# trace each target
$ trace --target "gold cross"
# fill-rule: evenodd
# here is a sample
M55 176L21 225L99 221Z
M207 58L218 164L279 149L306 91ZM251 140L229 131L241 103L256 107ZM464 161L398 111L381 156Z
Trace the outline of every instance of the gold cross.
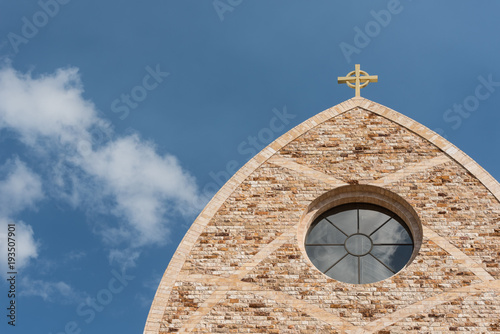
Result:
M378 82L378 75L372 76L368 75L368 73L360 70L360 65L356 63L355 67L355 71L352 71L344 77L338 77L338 84L346 83L350 87L355 89L355 97L360 97L360 89L366 87L369 82Z

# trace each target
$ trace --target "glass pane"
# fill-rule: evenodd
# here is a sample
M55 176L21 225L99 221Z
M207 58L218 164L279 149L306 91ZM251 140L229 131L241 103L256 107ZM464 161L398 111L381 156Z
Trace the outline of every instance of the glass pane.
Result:
M346 253L344 246L306 246L306 251L308 256L311 261L320 271L324 272L332 266L336 262L343 257Z
M383 226L373 234L372 233L371 238L374 244L386 243L395 244L413 244L410 236L406 230L398 221L392 219Z
M349 253L354 254L352 255L361 256L367 254L370 250L372 246L372 244L370 240L367 236L359 234L355 234L347 239L345 245L345 247Z
M324 219L315 226L313 228L310 232L307 237L306 244L343 244L346 238L346 236L340 231L330 223Z
M348 255L343 259L325 274L330 277L337 280L348 283L359 283L358 274L358 258L351 255Z
M390 219L390 216L383 213L377 211L371 210L359 209L359 225L360 229L359 232L365 234L369 235L375 231L381 225Z
M409 260L413 251L413 246L409 245L405 245L403 246L374 246L371 252L371 254L377 258L389 267L396 272L400 271L406 264Z
M357 231L357 210L353 209L355 210L350 210L338 213L328 217L328 220L332 222L332 223L346 234L349 235L355 234Z
M361 264L361 283L364 284L372 283L380 281L395 274L388 269L371 255L367 255L360 258Z

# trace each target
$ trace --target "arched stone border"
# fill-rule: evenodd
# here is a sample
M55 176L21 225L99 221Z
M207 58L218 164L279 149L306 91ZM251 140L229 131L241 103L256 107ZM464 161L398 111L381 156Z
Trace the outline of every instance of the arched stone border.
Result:
M163 276L154 298L146 323L144 334L155 334L159 332L165 308L167 304L173 284L177 281L178 276L187 257L199 236L220 207L230 195L249 175L278 151L287 144L316 126L340 114L357 107L373 112L390 120L408 129L436 146L472 174L500 201L500 184L487 172L483 168L467 155L438 134L410 118L384 106L364 98L352 98L320 113L310 118L292 129L277 139L265 148L247 163L221 188L197 217L179 245L170 262Z
M305 239L310 226L321 214L339 205L350 203L366 203L378 205L391 211L401 218L409 228L412 234L414 241L414 248L411 257L405 267L411 263L417 255L422 244L423 236L423 230L421 221L413 207L400 196L386 189L375 186L367 185L347 185L332 190L319 197L308 206L297 227L297 237L298 245L305 259L307 259L312 268L316 267L310 260L305 248Z

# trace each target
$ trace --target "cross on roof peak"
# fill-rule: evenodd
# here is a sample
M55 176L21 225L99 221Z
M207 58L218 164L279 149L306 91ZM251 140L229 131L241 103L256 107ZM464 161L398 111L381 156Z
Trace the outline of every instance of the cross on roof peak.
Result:
M338 83L341 84L346 83L350 87L355 89L355 97L360 97L360 89L365 87L371 82L378 82L378 75L372 76L368 75L368 73L360 70L360 64L355 64L355 70L350 72L344 77L338 77Z

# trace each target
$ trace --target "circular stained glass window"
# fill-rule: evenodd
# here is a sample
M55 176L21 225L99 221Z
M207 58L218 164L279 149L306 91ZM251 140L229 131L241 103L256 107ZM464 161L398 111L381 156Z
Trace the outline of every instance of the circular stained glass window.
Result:
M308 256L317 269L332 278L346 283L365 284L376 282L391 277L402 269L411 258L414 246L413 238L410 231L402 219L390 211L377 205L356 203L338 206L324 213L313 222L307 234L305 246Z

